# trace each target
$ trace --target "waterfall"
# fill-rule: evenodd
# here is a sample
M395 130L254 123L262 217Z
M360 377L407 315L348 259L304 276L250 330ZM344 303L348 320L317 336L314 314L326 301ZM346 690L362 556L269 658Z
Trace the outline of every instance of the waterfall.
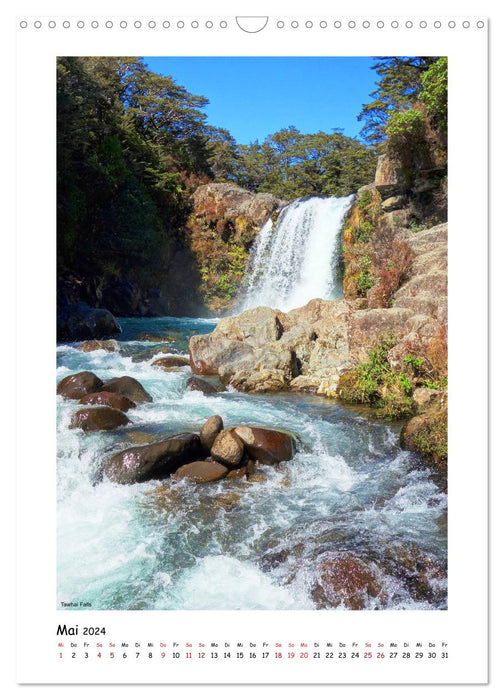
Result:
M269 219L260 232L252 250L243 291L244 299L241 305L242 310L264 305L286 311L303 305L313 298L334 298L342 295L342 283L339 265L341 250L340 234L345 216L353 201L354 195L344 197L314 197L295 200L281 211L276 221Z

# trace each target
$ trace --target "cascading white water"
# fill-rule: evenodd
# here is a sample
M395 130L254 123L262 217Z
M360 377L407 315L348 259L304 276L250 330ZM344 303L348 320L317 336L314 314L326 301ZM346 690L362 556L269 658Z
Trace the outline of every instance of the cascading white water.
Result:
M313 298L329 299L341 295L341 280L338 275L338 258L341 251L340 234L346 214L355 196L351 195L346 197L316 197L296 200L283 209L275 223L270 218L260 231L252 252L245 284L244 299L241 305L242 310L264 305L287 311L303 305Z

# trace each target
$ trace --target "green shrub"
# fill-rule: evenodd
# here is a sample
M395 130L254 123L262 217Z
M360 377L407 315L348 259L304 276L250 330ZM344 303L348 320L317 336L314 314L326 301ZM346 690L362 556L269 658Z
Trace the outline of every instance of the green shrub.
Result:
M341 377L338 386L338 395L341 400L350 403L359 403L368 405L377 410L377 416L390 420L397 420L410 416L414 413L412 398L413 385L410 377L403 372L398 373L393 370L388 360L388 352L395 344L395 339L391 336L381 338L379 343L368 352L369 360Z
M355 231L355 236L358 241L365 243L369 242L370 239L373 232L373 227L371 223L365 220Z
M360 196L357 202L357 207L361 210L368 206L371 203L372 199L372 195L371 191L367 190L365 190Z

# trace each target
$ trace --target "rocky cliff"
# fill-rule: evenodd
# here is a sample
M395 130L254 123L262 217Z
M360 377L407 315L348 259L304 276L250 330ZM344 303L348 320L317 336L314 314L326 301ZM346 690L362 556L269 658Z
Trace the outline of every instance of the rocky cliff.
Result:
M195 257L201 276L200 294L208 308L213 312L219 313L230 309L238 291L246 266L250 249L258 232L271 215L287 203L272 195L264 193L255 194L230 183L209 183L197 188L192 198L193 210L188 222L187 227L191 250Z

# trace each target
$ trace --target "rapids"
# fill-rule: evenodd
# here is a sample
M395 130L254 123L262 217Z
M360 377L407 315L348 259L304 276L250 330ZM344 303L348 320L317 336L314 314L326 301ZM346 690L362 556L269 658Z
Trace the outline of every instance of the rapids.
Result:
M121 319L120 352L80 352L76 344L58 345L57 379L78 371L91 370L103 379L128 374L139 380L153 397L153 403L141 404L127 413L133 424L110 432L85 433L67 428L78 402L57 397L58 435L57 495L57 607L69 601L86 601L94 609L313 609L317 605L312 595L318 563L333 552L351 552L378 564L391 546L414 547L446 565L446 495L431 481L429 467L417 456L399 449L399 424L388 424L327 399L303 394L245 395L232 390L209 396L185 389L189 367L171 373L152 366L146 350L156 358L157 344L136 339L143 332L167 334L173 352L187 353L189 335L212 331L215 320L164 318L159 319ZM243 423L290 429L300 437L296 458L280 467L262 467L259 472L266 479L250 482L227 479L204 485L152 481L125 487L105 481L93 487L93 477L103 457L129 445L158 440L181 431L198 431L205 420L215 412L223 416L225 427ZM383 574L388 609L446 608L445 593L435 603L413 596L405 581L389 572Z

